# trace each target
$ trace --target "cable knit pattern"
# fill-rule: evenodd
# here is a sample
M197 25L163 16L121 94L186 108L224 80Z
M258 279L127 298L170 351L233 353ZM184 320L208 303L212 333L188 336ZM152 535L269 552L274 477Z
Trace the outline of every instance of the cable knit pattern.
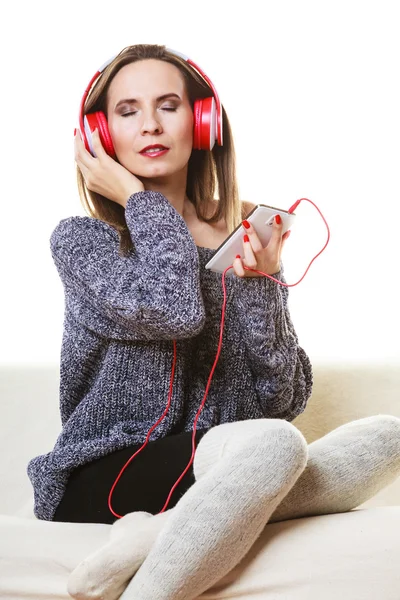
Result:
M150 440L193 429L193 421L202 400L218 346L223 293L220 274L204 269L215 250L197 247L183 219L162 194L146 191L131 195L126 206L126 222L135 246L126 257L119 256L119 233L103 221L89 217L72 217L61 221L50 236L51 252L65 291L64 327L60 360L60 406L62 430L52 451L31 460L27 468L35 494L35 514L39 519L51 520L63 496L69 475L76 467L133 444L143 443L150 428L159 419L167 403L173 357L173 339L177 344L177 358L171 407L166 417L150 436ZM238 278L226 277L227 301L222 349L205 405L197 423L197 429L206 430L221 423L260 418L280 418L291 421L302 412L311 393L312 371L308 357L299 345L287 308L287 290L265 278Z

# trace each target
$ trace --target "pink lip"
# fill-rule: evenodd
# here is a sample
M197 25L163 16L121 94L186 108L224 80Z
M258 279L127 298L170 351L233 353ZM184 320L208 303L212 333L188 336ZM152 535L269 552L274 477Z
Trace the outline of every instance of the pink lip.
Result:
M168 148L161 144L152 144L142 148L143 149L139 152L144 152L150 149L159 148L164 149L168 149Z
M169 150L170 149L166 148L157 152L149 153L147 155L146 150L152 147L149 147L149 148L142 150L140 153L142 156L150 158L154 158L159 157L167 153Z

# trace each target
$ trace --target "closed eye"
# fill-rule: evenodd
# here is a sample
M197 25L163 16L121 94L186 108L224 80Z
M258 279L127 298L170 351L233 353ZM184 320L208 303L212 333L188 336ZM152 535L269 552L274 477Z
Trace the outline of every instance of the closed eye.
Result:
M165 107L160 110L162 110L172 112L176 112L177 108L175 107ZM136 114L139 111L132 111L125 113L121 114L122 117L128 117L128 116Z

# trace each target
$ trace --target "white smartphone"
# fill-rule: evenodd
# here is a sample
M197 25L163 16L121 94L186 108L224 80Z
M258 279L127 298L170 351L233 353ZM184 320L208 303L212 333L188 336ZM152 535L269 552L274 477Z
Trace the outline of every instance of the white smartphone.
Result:
M283 228L281 233L285 233L292 225L296 215L287 211L263 204L259 204L250 212L246 218L252 225L255 229L264 248L267 246L271 236L274 217L279 214L281 216ZM233 231L219 247L214 255L206 265L205 268L217 272L223 273L226 268L232 265L234 260L238 254L243 257L243 237L246 232L242 224ZM227 273L227 275L235 275L232 268Z

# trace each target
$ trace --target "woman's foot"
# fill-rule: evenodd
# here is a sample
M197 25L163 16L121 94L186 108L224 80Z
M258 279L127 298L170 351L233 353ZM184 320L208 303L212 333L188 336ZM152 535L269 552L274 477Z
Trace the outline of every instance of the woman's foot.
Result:
M68 581L68 593L77 600L114 600L120 597L130 580L142 564L169 515L170 511L156 515L145 512L136 512L127 514L112 525L108 543L82 561L71 574Z

